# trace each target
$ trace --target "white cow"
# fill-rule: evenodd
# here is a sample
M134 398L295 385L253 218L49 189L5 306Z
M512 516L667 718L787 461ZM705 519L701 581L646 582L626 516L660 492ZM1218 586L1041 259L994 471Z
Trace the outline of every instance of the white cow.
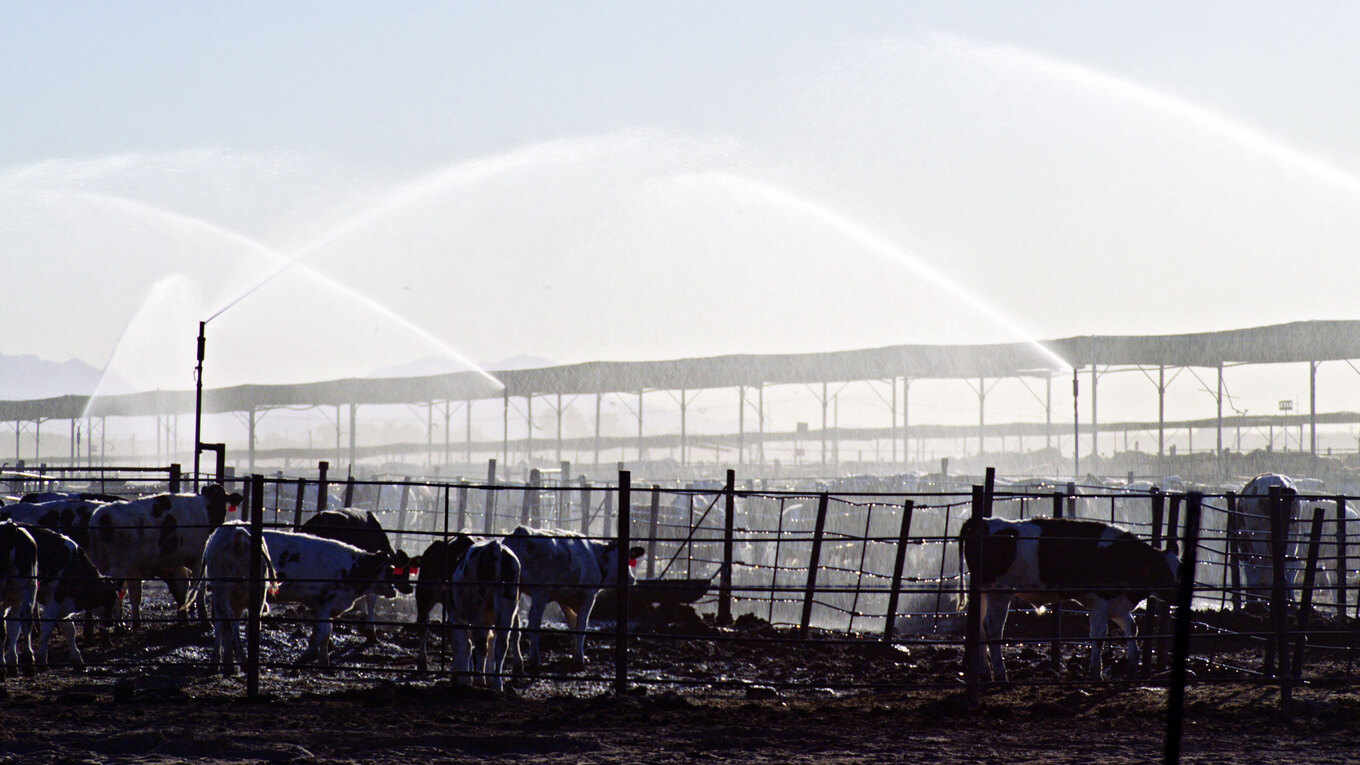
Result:
M214 642L209 672L216 672L220 666L223 675L232 675L235 671L234 660L245 664L245 654L240 635L240 622L251 615L250 565L252 550L249 525L240 521L232 521L217 527L207 540L197 577L198 587L207 587L213 620ZM258 619L265 611L267 595L277 590L274 585L275 573L269 551L266 545L260 552L262 567L258 596L258 609L254 615ZM195 598L190 597L183 608L187 610Z
M518 617L521 565L515 554L500 540L493 539L475 543L469 548L451 577L450 588L451 614L445 618L453 625L454 645L454 670L459 673L458 682L469 683L484 679L497 691L503 690L505 659Z
M982 638L990 654L992 678L997 681L1007 680L1000 644L1011 601L1016 597L1040 607L1070 599L1079 601L1089 610L1092 645L1088 670L1094 679L1102 674L1101 645L1107 634L1109 620L1119 625L1127 637L1126 658L1136 667L1139 656L1134 608L1151 594L1165 595L1175 586L1180 564L1173 551L1162 552L1123 529L1095 521L1041 518L1018 522L986 517L983 522L980 550L974 550L967 540L975 527L972 518L964 524L959 538L970 576L977 580L981 592ZM978 652L979 669L986 674L986 653Z
M1278 488L1285 506L1285 517L1290 521L1291 537L1295 537L1293 526L1298 506L1295 483L1288 477L1278 474L1262 474L1251 479L1241 491L1237 503L1236 525L1237 531L1231 541L1242 562L1246 591L1256 599L1267 600L1274 582L1273 556L1271 546L1270 493L1272 488ZM1285 599L1290 598L1289 589L1297 580L1303 565L1298 558L1296 545L1287 543L1285 550Z
M572 634L575 663L583 668L586 663L584 644L590 616L600 590L617 586L618 547L616 543L593 541L568 531L533 529L519 525L504 541L521 563L521 592L529 598L528 624L530 648L528 660L531 670L540 665L539 636L545 609L550 602L558 603ZM645 554L645 548L633 547L627 553L633 561ZM628 578L630 585L634 578L630 567Z
M89 520L90 555L95 564L105 575L118 580L127 580L134 626L140 622L141 580L145 578L165 578L177 608L186 604L189 579L198 568L207 538L243 500L239 493L228 494L219 484L204 486L200 494L163 494L134 500L109 503L96 508Z
M390 557L384 553L371 553L342 542L302 533L270 530L263 533L279 587L274 601L300 603L314 613L314 627L308 649L299 659L299 664L314 659L321 666L329 666L329 644L335 618L351 610L365 595L374 594L380 597L395 597Z

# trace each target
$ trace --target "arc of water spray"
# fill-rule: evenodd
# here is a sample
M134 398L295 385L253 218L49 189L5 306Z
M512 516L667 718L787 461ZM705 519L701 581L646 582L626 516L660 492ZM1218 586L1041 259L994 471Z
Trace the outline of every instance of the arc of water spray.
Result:
M277 250L241 233L219 225L164 209L141 201L94 192L85 192L85 196L100 203L123 207L158 216L183 226L207 232L271 259L285 261L284 266L271 272L266 280L255 284L251 289L208 318L205 322L212 320L286 270L295 266L305 270L308 275L327 286L362 302L371 309L401 326L460 362L466 365L499 388L505 385L495 377L452 347L445 341L379 302L343 283L300 263L298 258L289 259Z
M1057 80L1069 82L1105 95L1113 95L1181 120L1228 139L1244 149L1309 174L1352 193L1360 192L1360 176L1338 167L1249 125L1206 107L1142 84L1075 63L1055 59L1016 47L980 45L952 35L941 35L942 39L1003 70L1027 69Z
M916 258L911 257L898 246L843 214L811 200L760 180L721 171L709 171L679 176L683 179L708 180L739 189L747 193L767 198L809 217L848 236L869 252L909 268L928 279L936 285L964 301L1019 339L1032 346L1057 364L1063 370L1071 370L1073 366L1022 328L1017 322L937 270Z

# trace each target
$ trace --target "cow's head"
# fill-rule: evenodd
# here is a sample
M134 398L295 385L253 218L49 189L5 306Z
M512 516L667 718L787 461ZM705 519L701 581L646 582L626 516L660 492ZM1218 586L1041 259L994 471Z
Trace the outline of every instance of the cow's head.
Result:
M394 588L399 592L405 594L410 594L414 591L411 581L413 575L418 575L419 563L419 556L411 559L404 550L397 550L391 559L390 580Z
M220 525L227 519L228 511L234 511L243 503L243 496L239 493L235 492L228 494L220 484L210 484L203 487L200 491L206 502L209 523L214 526Z
M619 549L617 541L611 541L596 548L598 559L602 574L602 584L606 586L619 584L617 572ZM646 548L639 546L632 546L628 551L627 584L633 584L636 579L633 570L636 565L637 560L646 554Z
M397 593L393 581L393 572L392 557L385 553L365 553L357 559L349 574L349 579L360 587L362 592L376 594L382 597L395 597Z

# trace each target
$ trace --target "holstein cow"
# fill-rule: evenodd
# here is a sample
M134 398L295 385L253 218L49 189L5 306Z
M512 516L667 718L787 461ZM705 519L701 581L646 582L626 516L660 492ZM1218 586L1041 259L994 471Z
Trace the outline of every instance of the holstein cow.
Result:
M10 521L2 521L0 525L0 611L4 612L6 637L3 659L6 671L12 673L17 672L19 661L18 648L21 642L26 660L31 664L33 656L29 635L39 582L37 545L31 534L22 527Z
M250 567L252 548L249 525L240 521L231 521L213 531L206 542L196 586L207 588L213 619L214 643L209 669L212 674L220 667L223 675L231 676L235 671L235 660L245 664L245 653L240 636L240 621L249 616L251 604ZM258 609L254 615L258 619L264 613L267 593L277 591L274 586L275 572L266 544L259 552L262 565L258 594ZM187 610L194 598L190 598L183 607Z
M1298 506L1295 484L1289 477L1278 474L1262 474L1251 479L1242 490L1237 501L1236 532L1230 540L1242 563L1246 589L1256 603L1269 599L1274 582L1274 573L1271 537L1270 494L1272 487L1278 488L1285 506L1284 511L1292 529ZM1294 545L1286 543L1285 573L1285 598L1289 599L1289 587L1295 582L1302 567Z
M0 508L0 518L7 518L17 522L52 529L72 539L85 550L89 548L88 521L96 508L106 502L82 497L63 496L52 493L25 495L23 501Z
M198 568L207 538L243 500L240 493L228 494L222 486L213 483L202 488L200 494L162 494L134 500L109 503L96 508L89 521L90 555L97 567L110 578L127 581L134 626L140 623L141 578L161 578L165 580L177 608L185 604L189 578Z
M1152 593L1164 596L1175 584L1180 565L1174 551L1162 552L1123 529L1094 521L1043 518L1021 521L987 518L982 521L980 550L974 550L968 539L976 527L973 519L966 521L959 536L968 570L981 589L982 639L989 648L993 680L1006 681L1000 641L1013 596L1040 607L1069 599L1079 601L1088 609L1092 642L1089 670L1093 678L1101 677L1101 645L1113 620L1126 634L1126 658L1135 665L1138 659L1137 630L1132 610ZM985 672L986 660L979 651L979 669Z
M274 601L298 603L311 610L314 616L314 627L308 649L297 661L303 663L314 658L320 666L329 666L329 646L333 619L352 609L363 596L372 594L383 597L395 597L391 560L385 553L374 553L334 540L303 533L265 530L264 537L274 567L278 590Z
M420 563L409 558L404 551L394 551L385 531L371 511L349 508L320 511L302 524L299 530L304 533L344 542L369 552L386 554L393 565L391 581L397 592L409 595L413 590L410 578L413 569L419 569ZM376 616L377 595L371 593L364 598L366 619L363 632L366 638L365 646L377 643Z
M453 624L454 642L454 670L460 674L457 681L468 684L484 678L497 692L503 689L505 657L517 622L520 590L521 563L512 551L500 540L492 539L474 543L467 551L451 578L451 612L444 618Z
M558 604L572 633L576 665L584 667L586 663L584 645L591 612L600 591L617 585L618 548L616 543L589 540L580 535L561 530L540 530L519 526L504 541L521 563L521 592L529 598L528 624L530 648L528 660L531 670L540 665L539 634L545 609L551 601ZM631 561L645 554L645 548L634 547L627 551ZM633 575L630 567L627 580L632 583Z
M445 625L449 622L452 609L450 601L450 584L455 570L461 563L468 549L474 544L474 540L465 534L460 533L450 539L436 539L418 557L418 577L415 587L416 621L421 634L418 652L418 669L425 672L428 668L427 649L430 613L437 603L441 606Z
M116 609L120 588L119 583L105 577L98 572L85 551L69 537L45 527L24 525L36 542L38 556L39 586L36 601L39 612L40 630L36 662L39 667L45 666L49 643L54 629L60 625L66 637L69 657L74 666L83 666L83 658L77 645L75 625L69 617L82 612L102 611L105 616L111 616Z

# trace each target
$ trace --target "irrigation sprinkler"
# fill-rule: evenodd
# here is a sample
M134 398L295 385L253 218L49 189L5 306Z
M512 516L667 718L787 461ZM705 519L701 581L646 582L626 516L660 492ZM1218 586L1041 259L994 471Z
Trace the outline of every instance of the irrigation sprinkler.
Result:
M193 473L193 488L196 493L199 488L200 456L203 446L201 439L202 411L202 398L203 390L202 375L206 341L205 334L206 320L199 322L199 331L197 339L197 364L195 370L195 415L194 438Z

